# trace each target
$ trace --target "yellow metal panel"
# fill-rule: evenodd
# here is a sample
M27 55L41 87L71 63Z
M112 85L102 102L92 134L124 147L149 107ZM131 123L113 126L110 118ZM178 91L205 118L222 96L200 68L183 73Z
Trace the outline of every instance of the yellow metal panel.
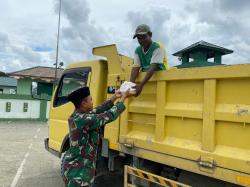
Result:
M215 136L216 138L216 144L219 145L229 146L231 147L245 149L250 151L250 125L249 123L244 125L244 123L230 122L221 121L217 121L216 124ZM250 154L248 158L250 161Z
M246 184L244 185L250 186L250 177L241 176L237 176L236 179L237 182L241 184Z
M110 143L116 143L118 142L119 132L119 122L117 119L116 121L105 126L104 135L105 138L109 140Z
M249 74L247 78L239 78L235 79L231 78L227 79L222 79L218 80L218 86L217 91L218 89L217 98L217 103L223 104L227 104L246 105L250 105L250 101L249 97L250 93L250 81L249 76L250 76ZM241 69L240 72L243 72L244 70L245 69ZM233 78L233 76L236 72L235 71L232 75Z
M202 80L190 80L186 81L169 81L167 87L166 93L166 97L167 103L185 103L189 104L196 103L202 103L203 101L203 96L204 84Z
M165 115L170 116L185 118L191 118L202 119L202 111L203 104L197 103L167 103L165 107Z
M49 125L49 147L56 151L60 152L62 143L65 137L68 133L69 129L68 128L68 121L67 121L70 114L73 112L74 108L73 104L69 103L67 104L65 104L59 107L53 108L55 107L51 106Z
M215 120L223 121L236 122L243 122L240 124L249 123L250 123L250 117L249 113L250 109L250 105L232 104L217 104L215 114Z
M124 143L125 143L125 138L124 140L123 136L126 136L129 131L130 131L128 125L128 120L127 122L128 116L128 108L126 108L126 109L123 113L120 118L120 131L119 142ZM125 106L128 106L128 102L130 101L127 100L124 102Z
M165 114L164 108L166 101L166 97L164 93L164 90L166 90L167 85L166 81L161 81L157 82L157 109L156 114L155 135L155 139L158 141L162 141L164 139L165 133L163 130L164 129L165 119Z
M103 56L107 58L109 64L108 69L109 74L116 74L121 72L122 71L121 66L121 61L118 54L117 50L116 45L113 44L113 45L104 46L93 48L93 51L92 51L94 55Z
M154 76L150 79L153 81L159 81L163 80L170 81L190 80L194 80L215 79L228 79L238 78L249 77L250 68L250 64L241 64L239 65L227 65L223 66L203 67L195 68L175 69L170 69L166 71L160 71L153 75ZM137 81L142 81L146 73L145 72L141 73L140 74L138 78Z
M202 138L202 148L203 150L212 152L214 150L215 132L215 110L216 90L216 81L215 79L211 79L209 80L205 80L204 85L204 96L203 115L203 119Z
M233 66L209 67L203 68L175 69L156 73L147 85L146 90L139 98L134 98L128 103L129 109L129 113L127 114L128 124L126 133L122 133L120 137L123 141L130 140L136 148L140 148L184 158L196 161L201 157L203 161L207 160L214 161L218 166L241 172L250 173L249 154L250 149L248 139L250 131L249 128L250 117L249 113L250 109L249 88L250 82L250 65L235 65ZM138 115L140 113L142 117L137 119L137 123L130 123L129 118L134 115ZM155 125L149 126L151 115L156 115L155 120ZM140 73L138 81L142 80L146 73ZM157 85L162 85L165 81L165 89ZM156 93L150 92L150 86L152 90L156 90ZM158 101L162 99L162 104ZM164 94L166 99L162 98ZM150 97L146 96L151 93ZM140 156L136 151L136 155ZM127 120L123 119L124 123ZM234 152L237 151L237 156ZM249 72L247 74L246 68Z
M202 120L199 119L189 118L171 117L167 116L165 122L165 132L167 137L179 138L182 139L187 140L191 140L201 142L202 124Z

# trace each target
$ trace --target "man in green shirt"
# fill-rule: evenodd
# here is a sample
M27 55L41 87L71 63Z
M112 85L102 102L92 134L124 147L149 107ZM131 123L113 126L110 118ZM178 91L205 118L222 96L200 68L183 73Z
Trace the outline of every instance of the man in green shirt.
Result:
M147 72L144 78L141 83L136 84L135 88L136 92L135 96L139 96L144 86L150 78L151 78L155 71L162 70L166 70L167 67L168 69L166 54L164 46L160 43L152 41L152 33L150 27L147 25L143 24L138 26L135 32L133 39L137 38L138 42L141 45L137 47L135 51L133 68L132 68L130 81L135 82L140 70L143 72Z

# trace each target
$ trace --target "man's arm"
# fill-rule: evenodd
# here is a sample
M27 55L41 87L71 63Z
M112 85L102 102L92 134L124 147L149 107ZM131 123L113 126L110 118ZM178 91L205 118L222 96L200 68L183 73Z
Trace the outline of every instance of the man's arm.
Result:
M137 78L139 73L140 67L133 67L131 72L130 81L131 82L135 83L136 78Z
M152 76L157 69L157 64L151 64L149 69L146 74L142 82L138 84L134 87L136 89L136 93L135 96L141 95L140 94L144 86Z
M143 87L152 76L157 69L157 64L151 64L149 69L146 74L142 82L141 83Z
M131 82L135 82L137 77L138 77L139 72L141 67L141 64L140 59L137 53L135 51L134 57L134 61L131 73L130 80Z

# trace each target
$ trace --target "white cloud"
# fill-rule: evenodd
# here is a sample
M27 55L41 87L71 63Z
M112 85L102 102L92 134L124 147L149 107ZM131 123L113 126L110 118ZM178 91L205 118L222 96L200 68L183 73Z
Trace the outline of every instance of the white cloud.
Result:
M40 65L48 66L53 64L52 61L53 59L48 58L49 55L46 53L54 53L55 46L56 42L55 38L56 34L56 22L57 20L53 10L53 4L50 0L38 1L29 0L23 1L11 0L6 1L1 1L0 4L1 9L0 16L0 25L1 29L0 40L0 62L2 70L9 72ZM51 52L36 51L33 49L42 46L47 46L47 49L51 47ZM1 38L4 34L5 39ZM4 47L5 51L3 49L3 43Z
M244 0L235 1L229 0L214 0L212 1L201 1L194 3L190 3L186 5L186 10L187 8L186 16L192 16L196 17L196 20L192 26L197 27L197 25L202 23L206 23L209 27L203 32L204 38L206 38L211 42L228 48L234 50L233 54L224 57L224 63L231 64L246 63L250 63L249 46L250 42L250 38L247 36L250 30L250 22L245 20L250 16L250 12L246 11L246 7L250 7L250 1ZM240 47L245 43L244 47Z
M9 39L7 34L5 33L0 32L0 51L2 54L3 56L5 52L6 54L7 47L9 44Z
M116 43L120 53L132 56L135 48L138 44L137 41L132 39L135 28L138 24L146 23L151 26L153 33L153 39L164 43L166 47L169 61L171 65L175 65L179 63L176 57L171 56L173 53L199 40L203 40L226 47L235 51L232 55L225 56L224 62L230 64L250 62L250 38L248 37L250 29L250 23L248 20L250 16L249 7L250 4L248 0L241 0L237 1L231 0L195 0L191 1L179 0L173 1L151 0L141 0L137 1L127 0L111 0L107 1L95 0L88 1L86 0L62 0L62 14L59 61L63 61L66 64L75 61L93 58L91 52L93 47L112 43ZM2 69L0 71L6 71L8 72L39 65L52 66L55 61L56 38L57 34L58 6L59 0L48 0L38 1L28 0L24 1L12 0L0 2L1 11L0 14L0 61Z

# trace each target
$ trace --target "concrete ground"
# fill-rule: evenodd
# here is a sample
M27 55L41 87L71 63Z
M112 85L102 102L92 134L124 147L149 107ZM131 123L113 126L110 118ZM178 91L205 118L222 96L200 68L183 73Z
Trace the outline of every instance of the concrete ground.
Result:
M5 187L9 186L14 187L60 187L64 187L64 184L60 175L60 159L45 150L44 145L44 140L48 135L48 127L46 123L36 122L10 122L0 122L0 187ZM123 176L120 174L111 174L107 176L101 177L97 181L98 186L108 186L110 187L115 186L123 186Z
M48 135L48 127L47 123L35 122L0 122L0 187L35 187L64 187L64 184L60 175L60 159L45 150L44 145L44 140ZM203 176L183 171L179 178L180 182L191 185L195 187L236 187L236 185L230 184ZM120 173L110 173L108 174L97 178L95 187L123 187L123 175Z

